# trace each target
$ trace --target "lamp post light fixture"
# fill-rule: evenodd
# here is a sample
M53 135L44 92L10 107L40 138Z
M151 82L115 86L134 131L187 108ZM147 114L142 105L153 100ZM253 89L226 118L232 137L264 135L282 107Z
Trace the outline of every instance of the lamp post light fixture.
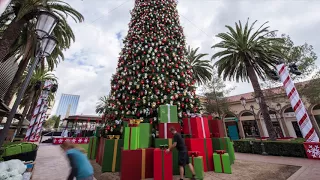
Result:
M36 32L38 36L37 48L36 52L35 59L28 70L28 72L25 80L22 85L22 87L18 92L16 100L12 108L2 131L1 130L0 139L0 147L2 146L5 138L5 136L8 132L13 119L20 104L23 96L32 76L33 73L40 60L41 59L50 55L56 46L57 45L57 41L54 37L50 35L55 27L58 23L58 17L52 13L44 11L40 11L38 17L37 16Z
M265 147L263 142L262 140L261 133L259 130L260 142L262 153L262 155L268 155L265 150ZM243 96L242 98L241 96L240 101L245 110L247 110L246 107L246 100ZM250 111L253 113L254 119L257 123L256 114L255 116L255 111L254 111L255 109L253 105L250 106ZM255 97L256 102L259 104L260 104L261 100L261 98L259 97Z

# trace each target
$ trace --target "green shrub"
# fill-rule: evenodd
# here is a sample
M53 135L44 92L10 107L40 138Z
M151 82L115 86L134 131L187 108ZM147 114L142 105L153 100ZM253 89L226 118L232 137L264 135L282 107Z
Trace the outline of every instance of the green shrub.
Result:
M303 141L299 140L295 141L296 140L292 141L263 141L263 143L265 147L266 152L270 155L278 156L299 157L306 157L306 155L305 150L303 145ZM250 144L250 140L238 140L234 141L234 148L236 152L246 153L261 154L262 152L261 146L261 142L256 140L251 140L252 144Z

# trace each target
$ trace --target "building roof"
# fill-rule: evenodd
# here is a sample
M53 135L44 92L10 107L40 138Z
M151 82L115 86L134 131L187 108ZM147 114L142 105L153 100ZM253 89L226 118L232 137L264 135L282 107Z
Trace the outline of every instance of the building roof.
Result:
M226 97L228 102L240 102L240 98L243 97L248 100L253 99L254 99L254 92L247 92L249 93L240 94L232 96ZM275 94L275 95L285 93L283 86L279 86L277 87L266 89L264 89L263 92L266 95L264 96L268 96L268 93ZM294 84L297 86L305 85L309 83L311 81L303 81L305 82L301 82ZM198 97L202 102L206 101L205 97L203 96L198 95Z
M64 120L71 121L76 121L74 120L81 121L102 121L102 117L98 116L90 115L71 115L73 116L69 116L69 117L64 119Z
M246 99L254 99L254 92L249 92L247 93L241 94L227 97L227 100L230 102L234 102L239 101L240 103L240 98L243 97ZM265 95L266 97L268 93L276 94L280 94L285 93L285 91L283 87L284 86L280 86L276 87L267 89L264 89L263 92ZM295 84L297 87L297 85L299 86L304 85L309 83L311 81L303 81L305 82L300 82Z

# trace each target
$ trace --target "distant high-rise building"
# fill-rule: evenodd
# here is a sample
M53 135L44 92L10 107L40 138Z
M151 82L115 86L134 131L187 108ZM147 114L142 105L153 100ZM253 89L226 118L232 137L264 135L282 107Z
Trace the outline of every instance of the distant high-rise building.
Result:
M61 115L61 120L68 116L73 115L75 115L77 110L78 104L80 97L79 95L63 94L62 94L60 99L56 113L57 116Z

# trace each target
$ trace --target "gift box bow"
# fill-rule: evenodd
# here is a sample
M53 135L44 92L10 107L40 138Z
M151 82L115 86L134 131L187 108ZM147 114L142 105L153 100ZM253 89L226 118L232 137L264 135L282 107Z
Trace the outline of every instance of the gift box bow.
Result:
M139 125L142 121L143 120L137 119L133 119L129 121L129 125Z
M164 145L160 145L160 149L165 150L163 149L168 149L169 146L166 144Z
M188 155L194 157L198 157L199 156L199 152L197 151L190 151L189 150Z
M227 152L224 150L216 150L217 155L218 154L223 154Z
M138 127L139 124L129 124L128 127Z
M114 139L114 135L107 135L107 139Z

